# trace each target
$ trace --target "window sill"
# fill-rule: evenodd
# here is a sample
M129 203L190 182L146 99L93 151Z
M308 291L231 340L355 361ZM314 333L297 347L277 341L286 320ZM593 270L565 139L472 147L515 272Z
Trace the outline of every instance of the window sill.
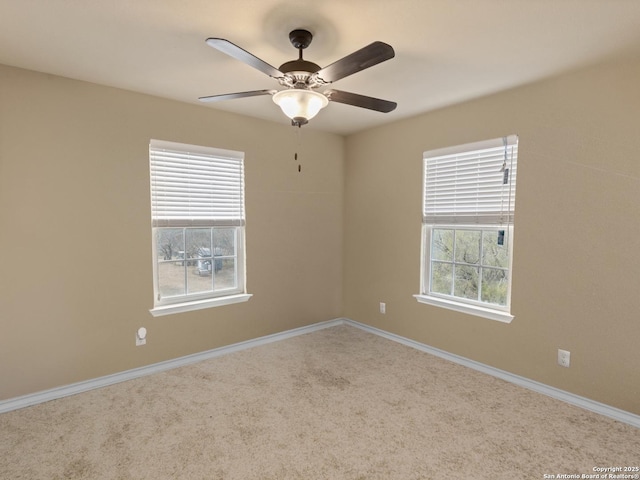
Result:
M214 307L238 303L245 302L251 298L252 294L236 294L238 295L233 295L208 299L160 306L155 307L149 311L154 317L197 310Z
M460 312L506 323L510 323L514 318L514 316L507 312L499 310L461 303L445 299L424 295L418 294L414 296L419 303L427 304L441 307Z

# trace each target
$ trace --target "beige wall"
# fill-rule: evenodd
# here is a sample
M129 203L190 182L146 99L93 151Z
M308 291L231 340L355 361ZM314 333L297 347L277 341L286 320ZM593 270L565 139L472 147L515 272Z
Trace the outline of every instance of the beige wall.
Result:
M0 400L129 369L296 327L344 316L640 415L640 308L636 305L640 284L640 137L638 128L640 60L628 59L576 72L344 138L304 129L300 158L304 169L299 175L293 159L297 138L290 127L124 91L0 66L0 329ZM420 249L421 157L424 150L512 134L520 135L512 311L517 318L509 325L417 303ZM151 245L147 145L152 138L246 151L248 290L255 296L247 303L157 318L152 318ZM572 351L572 366L568 370L555 365L558 347ZM133 336L140 325L149 328L148 345L136 348ZM380 301L387 302L387 315L377 313Z
M0 385L0 400L109 374L333 318L342 314L343 137L304 130L299 150L302 173L298 173L293 156L298 144L293 127L271 123L106 87L0 66ZM248 292L254 295L247 303L155 318L148 311L153 305L148 159L148 143L151 138L245 151ZM135 348L135 331L142 325L148 329L148 344Z
M347 139L345 199L345 316L573 393L640 414L640 126L640 60L626 59L572 73L354 135ZM411 295L419 292L421 219L421 157L424 150L514 134L520 138L516 209L512 309L516 320L506 324L417 303ZM567 369L556 365L557 348L571 351L572 366ZM387 302L387 315L378 313L379 302Z

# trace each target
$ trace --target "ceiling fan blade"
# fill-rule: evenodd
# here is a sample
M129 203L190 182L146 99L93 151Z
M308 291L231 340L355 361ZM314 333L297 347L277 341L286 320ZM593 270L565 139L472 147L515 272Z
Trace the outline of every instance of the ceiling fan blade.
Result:
M241 98L256 96L265 95L271 95L275 94L278 90L254 90L256 91L251 91L234 93L217 95L201 97L198 99L203 102L216 102L226 100Z
M317 77L327 83L334 82L341 79L394 57L395 53L391 45L377 41L333 63L317 72Z
M207 38L206 43L210 46L270 76L276 78L282 77L284 74L274 67L238 46L227 40L219 38Z
M393 111L397 107L397 103L372 97L357 94L338 90L330 90L323 92L331 101L336 102L386 113Z

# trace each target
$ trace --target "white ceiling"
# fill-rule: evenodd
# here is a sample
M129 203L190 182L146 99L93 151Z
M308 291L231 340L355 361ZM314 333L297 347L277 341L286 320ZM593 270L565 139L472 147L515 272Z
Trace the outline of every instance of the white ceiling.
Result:
M196 99L201 96L252 90L281 88L274 79L204 44L207 37L224 37L275 67L298 56L288 39L289 30L303 27L314 33L314 40L303 56L323 67L378 39L395 47L396 57L335 83L338 89L398 102L398 108L388 115L333 102L305 127L346 134L544 78L612 56L640 52L640 0L178 0L0 0L0 63L173 99L208 108L221 109L284 123L289 122L267 95L204 105Z

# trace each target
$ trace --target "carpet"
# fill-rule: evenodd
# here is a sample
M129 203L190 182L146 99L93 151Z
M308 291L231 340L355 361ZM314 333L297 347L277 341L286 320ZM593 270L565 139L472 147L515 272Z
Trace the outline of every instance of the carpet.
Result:
M218 479L222 480L341 479L544 479L598 474L597 468L640 466L640 429L556 400L350 326L333 327L0 415L0 478L10 480L23 479Z

